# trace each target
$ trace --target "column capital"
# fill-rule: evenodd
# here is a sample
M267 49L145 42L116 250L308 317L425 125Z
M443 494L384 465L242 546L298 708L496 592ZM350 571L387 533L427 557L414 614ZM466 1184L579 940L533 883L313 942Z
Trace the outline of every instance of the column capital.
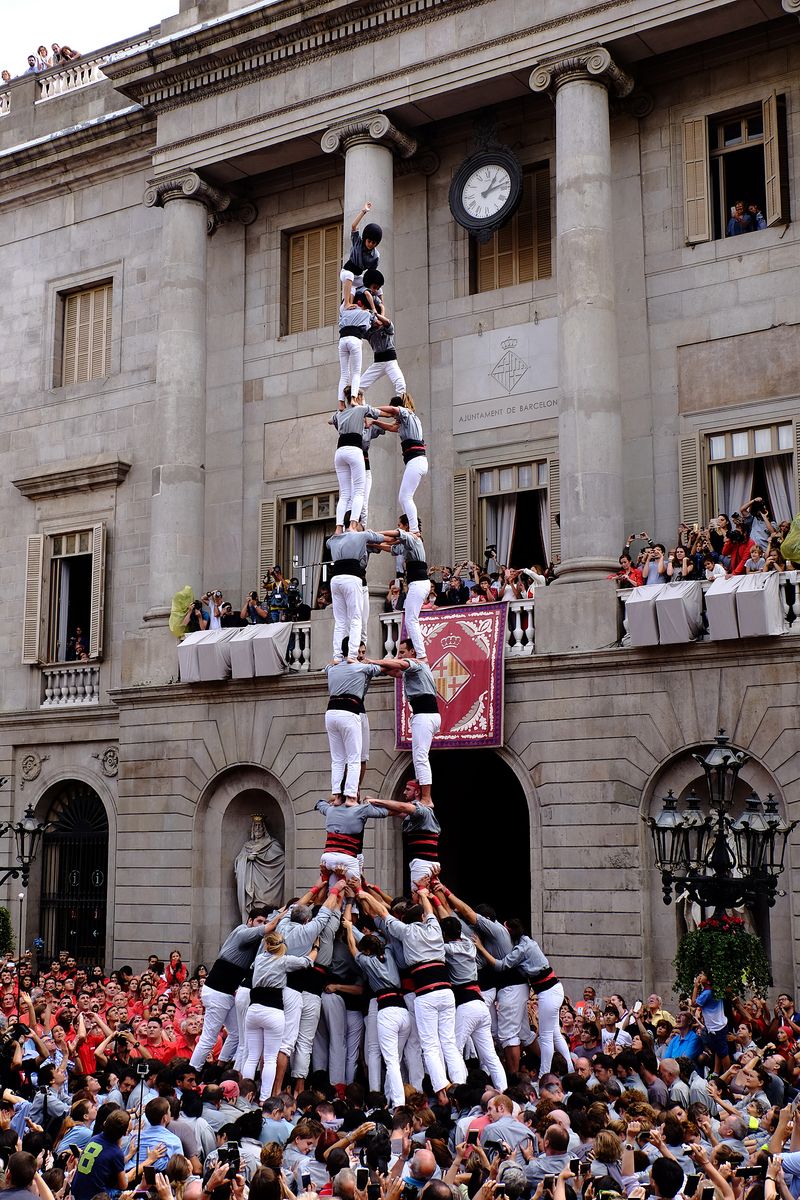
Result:
M352 145L373 142L386 146L402 159L409 159L417 150L417 140L397 129L385 114L378 112L371 112L351 119L326 131L321 138L321 147L324 153L346 152Z
M146 207L163 207L172 200L185 199L200 203L207 209L207 231L211 236L220 225L238 221L244 225L251 224L257 217L257 208L251 201L239 199L205 181L193 170L176 175L150 181L144 193L143 201Z
M798 16L800 19L800 0L782 0L782 7L789 14Z
M550 92L554 94L562 84L577 79L596 80L603 83L617 98L624 98L630 94L634 86L634 79L615 64L608 50L597 44L543 58L533 66L529 79L529 85L534 92Z

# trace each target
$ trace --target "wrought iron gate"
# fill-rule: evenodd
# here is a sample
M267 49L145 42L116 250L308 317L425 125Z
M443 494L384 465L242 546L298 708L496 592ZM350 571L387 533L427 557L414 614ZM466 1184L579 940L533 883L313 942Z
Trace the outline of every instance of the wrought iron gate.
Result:
M96 793L86 784L76 781L66 783L57 796L47 817L55 826L43 837L42 875L40 904L41 934L45 944L43 962L65 948L82 963L103 963L105 955L105 938L109 832L105 810Z

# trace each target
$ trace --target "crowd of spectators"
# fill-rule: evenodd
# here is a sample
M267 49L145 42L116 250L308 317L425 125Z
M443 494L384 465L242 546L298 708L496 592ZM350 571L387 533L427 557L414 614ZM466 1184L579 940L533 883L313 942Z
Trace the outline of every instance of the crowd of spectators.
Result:
M303 601L300 581L295 577L286 580L279 565L275 565L263 578L261 590L254 589L248 593L240 607L226 599L221 589L210 589L198 599L194 600L183 621L187 633L210 629L243 627L249 624L261 624L309 620L311 607ZM330 604L330 594L321 589L314 607L323 608Z
M49 49L43 44L39 46L37 52L27 55L27 66L14 75L6 69L2 70L0 77L3 83L7 83L16 77L31 74L38 74L52 67L63 65L81 57L81 53L65 45L60 45L54 42Z
M487 565L483 569L470 559L452 566L442 565L429 567L431 589L423 610L463 605L476 605L495 602L535 598L535 590L550 583L555 576L552 562L545 570L537 564L528 568L514 568L499 564L490 572ZM384 604L384 613L403 609L405 581L402 572L390 583ZM397 568L402 571L403 564L400 557Z
M745 204L744 200L738 200L731 206L730 215L726 230L727 236L735 236L746 233L767 229L767 222L764 216L760 205L752 200Z
M645 531L629 535L619 558L620 570L614 577L622 588L684 582L688 580L713 581L718 578L791 569L796 565L783 557L781 547L790 530L790 521L784 520L775 524L762 497L754 497L729 516L723 513L712 519L707 527L679 525L676 543L668 550L663 543L654 543ZM631 548L636 541L643 543L637 552Z
M591 985L561 1008L561 1027L570 1050L569 1063L556 1054L552 1071L539 1077L535 996L529 1005L533 1038L501 1093L471 1059L466 1083L448 1089L446 1103L406 1084L404 1104L391 1110L382 1091L367 1091L361 1061L349 1086L337 1091L322 1071L258 1104L256 1084L220 1060L221 1035L200 1072L188 1064L202 1028L204 966L191 973L177 950L166 961L153 954L141 972L125 965L109 975L98 965L82 966L64 950L53 962L34 973L30 957L0 966L0 1158L9 1200L90 1200L123 1194L158 1200L291 1200L333 1196L345 1200L523 1200L645 1200L796 1200L800 1194L800 1123L794 1120L800 1073L800 1018L791 994L781 993L772 1009L759 999L717 998L702 974L672 1014L655 993L629 1007L620 993L601 997Z

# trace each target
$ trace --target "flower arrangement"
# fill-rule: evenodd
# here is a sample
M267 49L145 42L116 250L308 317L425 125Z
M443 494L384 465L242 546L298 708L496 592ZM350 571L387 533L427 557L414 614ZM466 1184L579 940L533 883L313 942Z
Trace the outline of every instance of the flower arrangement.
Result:
M695 977L702 971L707 975L715 995L722 998L726 993L741 995L749 991L763 996L772 982L770 967L761 939L746 931L742 917L723 914L709 918L682 938L673 964L676 973L675 990L681 994L691 994Z

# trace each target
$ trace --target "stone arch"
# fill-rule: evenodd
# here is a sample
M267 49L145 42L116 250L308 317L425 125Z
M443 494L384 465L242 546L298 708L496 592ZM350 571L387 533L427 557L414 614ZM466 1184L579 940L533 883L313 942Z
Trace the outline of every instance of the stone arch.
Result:
M662 897L661 878L655 867L650 832L642 820L639 829L641 862L643 866L642 891L642 913L645 944L650 949L643 963L643 989L669 996L673 985L672 966L678 940L684 928L679 907L665 905ZM672 753L652 771L642 791L640 811L642 818L659 811L661 799L670 788L680 801L694 785L702 800L706 798L705 778L702 769L692 757L693 753L705 754L714 739L710 737L705 741L692 743ZM754 913L759 930L771 945L771 957L776 983L785 978L789 987L793 977L791 889L791 866L787 845L787 867L779 887L788 894L779 897L774 908ZM731 750L743 751L750 756L737 780L735 816L749 793L754 790L763 798L771 792L778 801L782 813L786 816L786 804L782 789L772 772L745 746L731 744Z
M92 791L103 807L108 828L108 843L106 867L105 910L107 915L102 949L105 967L111 968L114 952L114 927L117 832L118 818L115 793L107 780L91 771L79 767L71 768L61 779L41 783L35 791L20 796L20 810L13 819L20 819L25 806L30 803L38 819L43 822L48 820L52 809L63 789L70 784L81 783ZM25 903L23 923L25 944L29 947L40 932L40 904L43 858L41 849L32 867Z
M283 843L285 854L285 896L292 896L295 884L295 861L296 827L294 809L288 793L278 778L261 765L245 763L226 768L211 779L203 790L195 812L193 835L195 866L192 908L192 964L203 962L210 966L224 938L238 920L233 882L233 861L249 832L251 817L254 812L262 812L269 833Z
M485 756L488 762L493 756L506 768L520 789L520 796L527 809L527 826L528 858L530 865L529 913L532 931L540 937L542 928L541 849L541 826L539 802L531 775L524 763L510 748L504 746L489 750L435 751L432 762L434 782L433 793L435 802L437 795L437 778L441 780L445 771L456 762L456 755L464 756L464 787L468 786L471 781L467 773L470 763L478 764L476 756ZM377 822L376 827L376 868L379 880L385 878L390 891L400 892L403 882L403 854L398 822ZM396 756L385 776L381 792L389 798L400 799L406 782L411 775L411 755L406 753ZM516 828L510 828L509 833L514 836L521 832ZM447 776L449 787L452 779L452 769ZM501 864L491 864L493 871ZM473 843L473 850L477 855L477 848ZM524 918L529 914L522 912Z

